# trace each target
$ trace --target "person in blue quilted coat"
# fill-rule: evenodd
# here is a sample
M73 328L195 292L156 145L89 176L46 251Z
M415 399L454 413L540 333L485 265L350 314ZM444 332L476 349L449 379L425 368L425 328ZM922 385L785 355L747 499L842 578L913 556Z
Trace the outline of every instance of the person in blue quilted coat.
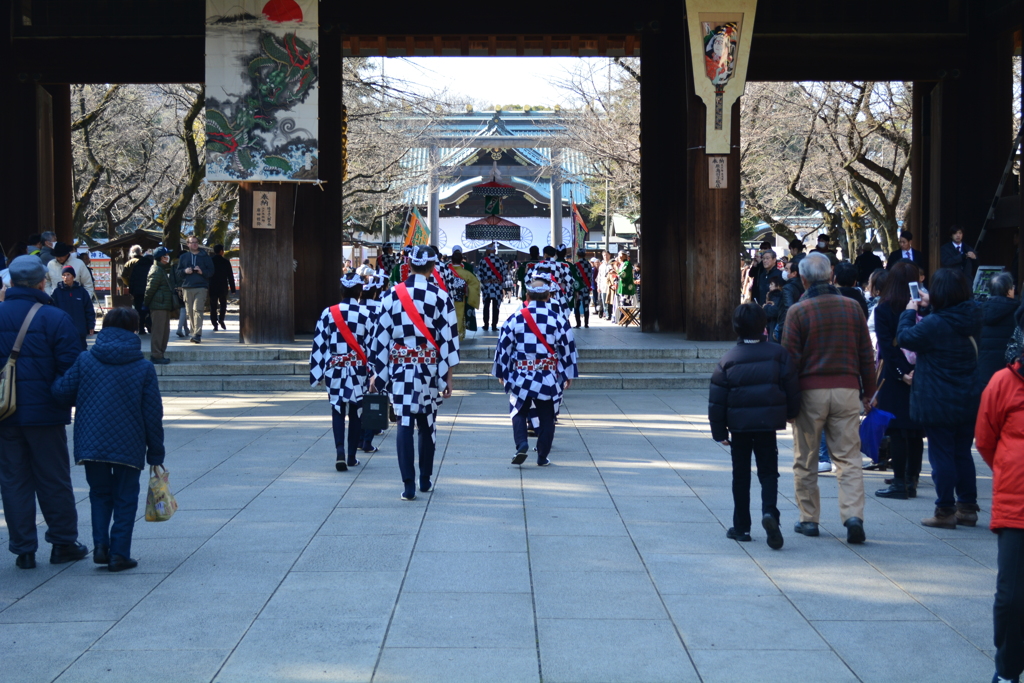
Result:
M89 550L78 542L78 520L71 480L65 425L71 422L70 408L59 404L51 394L50 387L55 378L69 369L80 353L79 334L69 316L52 304L52 298L45 293L46 270L37 256L23 255L12 260L9 272L11 284L0 307L0 363L7 363L21 326L35 303L40 305L28 329L16 365L16 410L0 423L0 490L9 537L9 550L17 556L16 566L23 569L35 568L35 553L38 548L36 517L36 497L47 526L45 540L52 544L50 563L58 564L83 559Z
M138 562L130 557L132 534L138 507L141 474L146 465L162 465L165 457L162 422L163 411L156 373L152 363L144 359L137 334L139 315L133 308L113 308L103 317L103 327L90 350L81 354L71 368L53 383L52 390L57 401L77 407L74 426L74 460L84 465L90 489L95 564L106 564L111 572L134 568Z

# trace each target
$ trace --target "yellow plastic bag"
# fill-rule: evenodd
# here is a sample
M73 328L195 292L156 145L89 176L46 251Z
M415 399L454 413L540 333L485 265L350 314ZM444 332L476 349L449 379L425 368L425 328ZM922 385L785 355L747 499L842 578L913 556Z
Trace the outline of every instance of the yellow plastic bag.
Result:
M169 520L177 510L178 505L170 490L168 481L169 473L162 465L152 466L146 505L145 520L149 522L160 522Z

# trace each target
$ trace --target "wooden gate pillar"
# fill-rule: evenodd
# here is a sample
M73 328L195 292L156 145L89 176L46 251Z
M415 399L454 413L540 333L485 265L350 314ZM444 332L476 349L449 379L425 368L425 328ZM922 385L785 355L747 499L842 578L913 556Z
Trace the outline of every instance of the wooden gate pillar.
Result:
M294 324L293 225L297 185L291 183L239 183L240 264L241 289L240 304L240 340L244 343L285 343L294 341ZM255 228L254 204L263 191L273 193L274 210L269 216L271 228Z

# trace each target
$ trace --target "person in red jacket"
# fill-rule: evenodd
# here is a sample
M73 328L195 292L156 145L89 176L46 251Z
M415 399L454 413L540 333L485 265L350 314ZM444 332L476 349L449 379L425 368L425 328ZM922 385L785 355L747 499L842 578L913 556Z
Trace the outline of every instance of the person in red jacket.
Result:
M990 529L998 535L997 588L994 606L994 631L996 674L993 681L1018 681L1024 669L1024 358L1020 358L1010 367L996 373L984 391L977 419L975 435L977 449L993 471L993 498Z

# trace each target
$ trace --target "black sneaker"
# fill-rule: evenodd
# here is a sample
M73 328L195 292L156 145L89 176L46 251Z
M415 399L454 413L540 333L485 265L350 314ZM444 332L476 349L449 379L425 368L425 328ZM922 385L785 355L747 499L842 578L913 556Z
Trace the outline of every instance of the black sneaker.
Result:
M378 450L378 448L372 445L368 445L370 446L366 446L362 447L363 452L368 453L376 453Z
M336 460L336 471L341 472L347 471L348 467L344 460Z
M860 544L865 542L866 538L862 520L858 517L851 517L843 523L847 530L847 540L848 544Z
M528 450L528 445L524 445L519 447L514 457L511 462L511 464L516 465L520 465L524 463L527 458Z
M819 536L819 531L818 524L813 522L797 522L794 527L795 532L806 536L813 537Z
M542 460L538 460L537 465L541 467L543 467L547 466L551 464L551 461L546 458Z
M420 491L424 493L430 492L434 489L431 482L430 479L421 479L420 486Z
M783 548L784 540L780 528L779 521L771 514L764 514L762 520L762 525L767 534L767 543L770 548L775 550Z
M734 527L730 527L727 531L726 535L728 539L744 542L750 542L752 539L748 532L740 532L736 531Z
M361 464L359 460L354 458L352 458L347 461L347 466L350 467L355 467L360 465Z

